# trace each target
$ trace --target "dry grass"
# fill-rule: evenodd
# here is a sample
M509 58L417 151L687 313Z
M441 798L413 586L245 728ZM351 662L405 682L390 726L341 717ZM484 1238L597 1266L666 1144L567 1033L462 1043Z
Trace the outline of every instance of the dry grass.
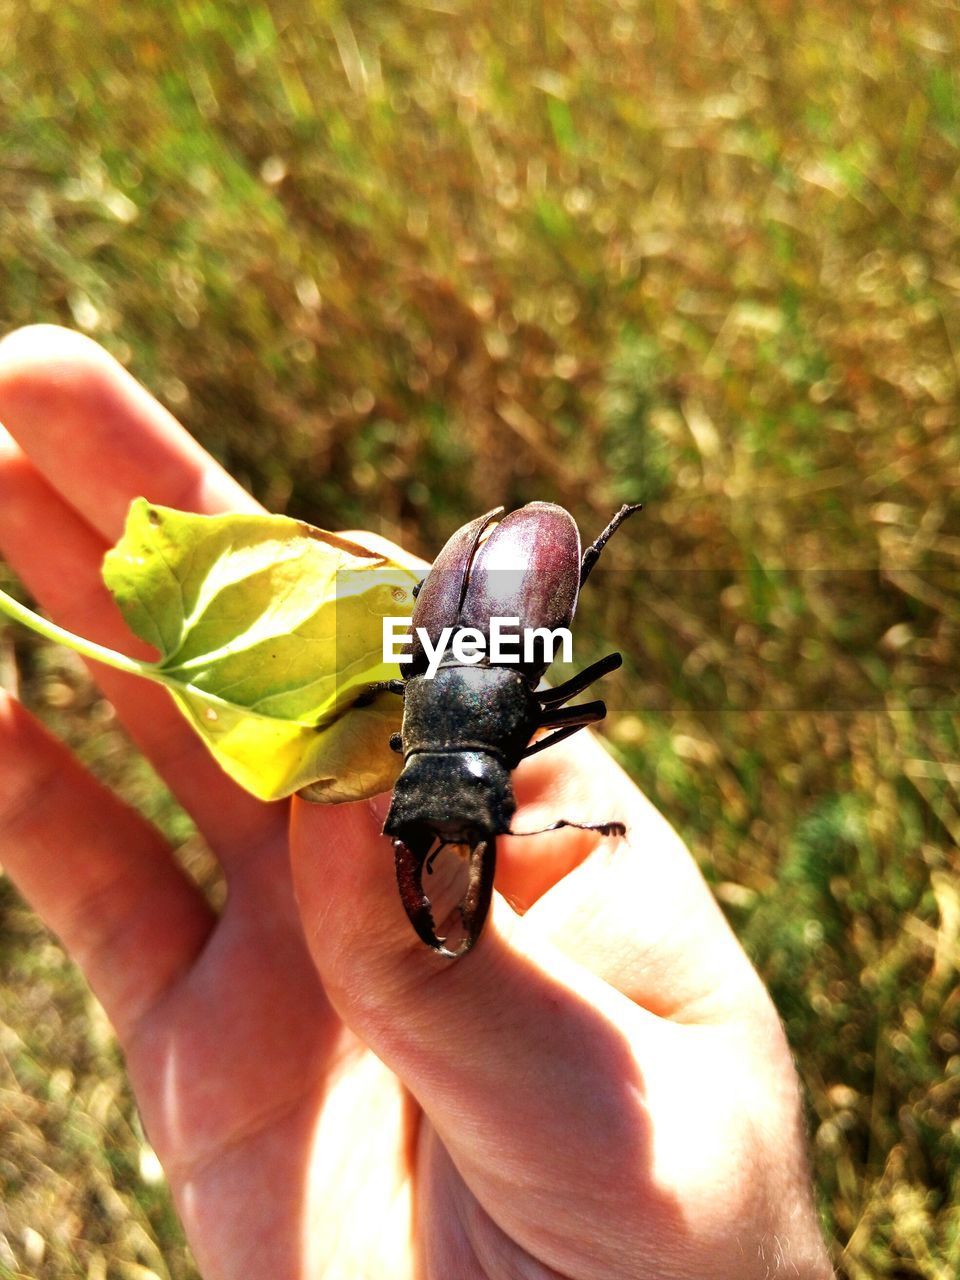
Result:
M370 525L428 555L455 525L485 506L551 497L592 530L620 500L643 497L648 509L612 546L606 575L584 601L583 642L621 636L633 661L611 692L610 742L686 837L776 996L807 1087L820 1206L842 1276L951 1279L960 1273L960 933L958 707L960 600L959 12L952 0L920 0L912 6L706 0L485 4L478 0L330 5L177 3L131 7L0 3L0 259L0 322L56 320L88 329L123 359L268 506L334 526ZM138 1127L110 1035L62 953L4 887L0 1140L0 1276L185 1278L194 1275ZM68 660L17 638L2 667L91 762L185 841L184 820L130 755L104 708Z

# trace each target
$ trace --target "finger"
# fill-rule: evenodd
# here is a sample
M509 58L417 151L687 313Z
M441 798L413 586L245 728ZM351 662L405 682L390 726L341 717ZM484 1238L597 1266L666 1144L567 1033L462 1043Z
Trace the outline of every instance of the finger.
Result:
M524 947L546 939L575 961L651 1012L684 1023L728 1022L731 1017L764 1012L770 1004L757 975L732 932L688 850L669 824L639 791L632 787L633 798L620 813L627 829L625 838L605 840L534 903L517 928Z
M544 824L557 817L591 822L622 821L626 827L626 838L601 839L586 832L558 832L526 842L532 845L567 835L566 845L547 849L516 875L528 892L521 935L547 939L637 1003L662 1016L690 1022L728 1017L731 1008L765 998L761 984L682 840L595 738L584 736L561 756L555 770L524 776L518 769L516 790L523 803L514 826ZM550 751L530 762L549 759ZM504 841L509 849L522 841Z
M421 945L406 919L393 881L390 842L379 836L371 805L342 806L332 822L320 827L310 806L294 801L291 827L294 880L308 941L324 986L342 1018L400 1078L416 1097L463 1177L485 1205L499 1205L498 1225L540 1256L558 1243L548 1224L553 1204L570 1203L573 1188L577 1188L577 1215L586 1223L618 1213L635 1215L639 1201L654 1216L663 1209L649 1175L648 1135L636 1046L655 1058L664 1024L545 943L518 948L515 916L499 897L485 931L468 956L451 964ZM515 1188L528 1185L534 1170L547 1242L540 1236ZM584 1185L582 1170L589 1163L597 1180ZM562 1252L549 1260L566 1274Z
M37 325L17 330L0 341L0 420L57 492L111 543L120 535L131 499L141 495L154 502L194 512L261 511L259 505L116 360L91 339L57 326Z
M466 957L450 963L421 945L406 920L393 881L389 842L377 834L383 815L372 805L343 806L323 830L309 806L293 802L291 842L295 888L309 945L328 996L343 1020L398 1076L426 1113L421 1156L435 1134L475 1197L505 1235L561 1274L578 1274L588 1265L597 1274L663 1274L662 1255L649 1251L684 1232L683 1205L697 1219L691 1245L694 1269L728 1233L729 1219L744 1211L730 1192L754 1157L753 1126L779 1126L789 1149L794 1112L786 1043L769 1001L753 1000L722 1026L716 1018L679 1022L641 1005L538 934L497 895L488 927ZM660 906L674 920L710 899L681 842L642 798L626 815L654 855L678 869L653 888L679 897ZM654 978L665 973L657 951L675 961L677 950L658 928L651 940L640 938L639 954L655 967L646 990L651 1005L660 1002ZM694 936L688 944L699 957L700 1001L705 1001L715 952ZM730 934L706 906L696 922L711 941ZM625 1232L612 1240L596 1224L625 1223Z
M46 733L19 704L0 691L0 860L14 882L79 963L121 1036L128 1031L196 957L208 937L215 918L199 891L178 867L158 832L87 774L64 746Z
M146 647L131 635L101 579L100 566L108 544L53 489L0 427L0 550L37 599L55 619L76 633L134 656L150 656ZM213 760L202 742L186 723L164 689L95 664L96 678L136 743L204 831L211 846L228 868L246 856L249 849L267 849L270 835L281 835L286 819L279 807L261 804L231 781Z

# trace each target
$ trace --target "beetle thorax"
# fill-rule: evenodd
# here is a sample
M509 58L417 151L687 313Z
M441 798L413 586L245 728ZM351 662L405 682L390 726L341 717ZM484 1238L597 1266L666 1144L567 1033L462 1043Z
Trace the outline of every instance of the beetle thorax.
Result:
M402 737L404 757L416 752L451 752L481 750L498 756L510 770L515 768L536 727L538 706L526 680L517 672L505 667L449 665L440 667L433 679L418 675L408 680L405 687Z

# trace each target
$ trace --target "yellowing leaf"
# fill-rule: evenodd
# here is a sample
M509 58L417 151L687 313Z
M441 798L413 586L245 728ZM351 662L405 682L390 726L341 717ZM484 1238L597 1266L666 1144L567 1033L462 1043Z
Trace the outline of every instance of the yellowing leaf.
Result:
M367 707L354 704L372 682L398 677L398 668L382 663L382 617L412 615L413 589L420 575L412 565L352 541L279 515L197 516L138 500L131 507L122 539L104 558L104 580L134 632L159 650L160 658L142 673L161 679L227 774L262 799L277 799L307 786L310 799L333 801L362 798L391 787L400 764L388 745L390 734L399 728L402 702L395 694L382 693Z

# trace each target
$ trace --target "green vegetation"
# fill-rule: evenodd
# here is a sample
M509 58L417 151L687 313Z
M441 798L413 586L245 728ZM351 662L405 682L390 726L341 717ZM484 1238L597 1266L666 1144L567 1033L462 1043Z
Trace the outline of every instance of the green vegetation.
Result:
M592 537L620 501L642 498L647 509L611 544L580 618L578 662L613 639L629 655L626 671L607 681L610 744L687 839L779 1003L807 1090L819 1202L843 1277L951 1280L960 1272L960 721L957 716L960 661L960 17L955 0L920 0L913 5L682 0L331 2L174 0L126 6L0 0L0 325L51 319L87 330L123 360L268 507L326 527L370 527L429 557L458 523L498 502L561 501ZM0 888L0 1275L47 1280L187 1280L195 1275L137 1120L108 1028L63 954L4 883ZM0 644L2 675L98 770L181 841L189 864L212 876L185 819L135 758L73 657L9 630Z
M0 590L0 612L87 658L166 686L182 713L228 775L262 801L285 798L309 786L312 800L334 802L374 796L392 787L400 767L387 742L401 724L399 700L382 695L361 711L353 706L357 693L397 672L382 660L382 635L369 621L390 614L411 617L418 572L365 547L285 516L261 514L196 515L149 503L142 496L131 503L122 538L103 559L103 579L133 633L160 652L155 663L134 659L61 629Z

